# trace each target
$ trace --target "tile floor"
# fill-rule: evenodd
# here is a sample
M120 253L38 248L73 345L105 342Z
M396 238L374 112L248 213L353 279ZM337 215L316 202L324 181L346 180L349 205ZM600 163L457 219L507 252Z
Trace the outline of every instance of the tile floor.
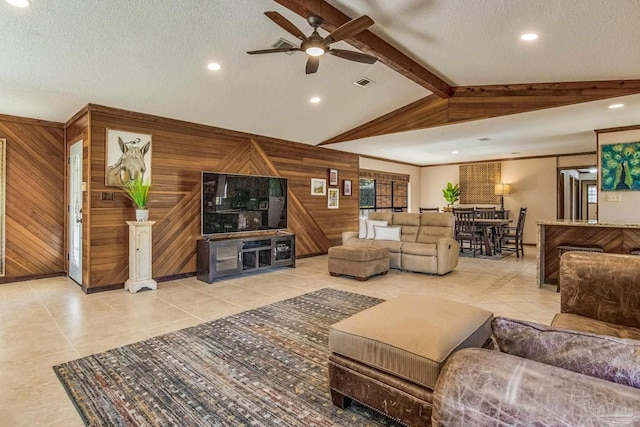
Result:
M413 293L440 296L479 306L502 315L548 324L559 309L559 297L554 286L538 287L535 281L535 249L529 248L525 257L518 259L513 255L500 261L461 258L457 270L443 277L392 270L385 276L377 276L364 283L345 277L331 277L327 272L327 256L299 259L296 269L282 268L255 274L232 277L209 284L197 281L194 277L161 283L157 291L143 291L133 295L121 290L85 295L78 286L66 278L45 279L0 285L0 426L81 426L82 422L52 370L53 365L267 304L325 287L331 287L387 299L400 295Z

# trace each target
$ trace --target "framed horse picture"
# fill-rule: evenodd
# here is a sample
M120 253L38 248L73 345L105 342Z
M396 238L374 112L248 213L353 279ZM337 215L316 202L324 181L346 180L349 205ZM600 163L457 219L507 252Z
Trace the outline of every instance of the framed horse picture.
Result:
M106 161L105 186L123 186L129 181L141 178L144 184L151 184L151 149L152 135L148 134L143 134L106 128L106 148L105 157Z

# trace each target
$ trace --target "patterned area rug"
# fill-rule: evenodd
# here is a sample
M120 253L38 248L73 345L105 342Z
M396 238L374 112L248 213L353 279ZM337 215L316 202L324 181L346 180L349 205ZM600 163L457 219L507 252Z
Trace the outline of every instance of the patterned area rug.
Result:
M488 256L477 251L475 258L479 259L500 260L509 256L515 253L514 251L503 250L502 252L495 252L492 256ZM470 258L474 258L472 251L465 247L465 251L458 253L460 257Z
M365 407L354 403L346 410L340 410L331 403L327 380L328 329L330 325L383 301L375 298L327 288L280 302L52 367L73 401L87 426L308 426L396 426L400 425Z

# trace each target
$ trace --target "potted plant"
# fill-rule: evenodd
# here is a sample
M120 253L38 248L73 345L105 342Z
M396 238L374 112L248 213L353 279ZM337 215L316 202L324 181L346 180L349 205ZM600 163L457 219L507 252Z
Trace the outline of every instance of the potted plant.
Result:
M443 190L443 196L449 205L443 210L447 211L451 211L455 202L459 200L460 195L460 191L459 184L454 185L450 182L448 182L446 187Z
M127 197L135 203L136 207L136 220L140 222L148 220L148 210L146 207L148 200L149 193L151 185L143 182L142 178L137 178L128 181L123 188Z

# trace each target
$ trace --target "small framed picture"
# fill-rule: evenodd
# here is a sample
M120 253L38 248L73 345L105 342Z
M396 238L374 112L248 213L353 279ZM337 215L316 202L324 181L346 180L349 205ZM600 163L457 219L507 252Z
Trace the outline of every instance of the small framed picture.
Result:
M326 179L321 179L311 178L311 195L321 196L325 196L326 194L326 190L327 186L326 183Z
M343 195L346 196L351 196L352 194L352 181L350 180L343 180Z
M338 174L338 170L336 169L329 169L329 185L332 186L337 186L339 181Z
M329 188L328 191L328 208L331 209L338 209L339 207L339 189L337 188Z
M259 209L264 210L264 209L268 209L268 201L260 201L259 204Z

